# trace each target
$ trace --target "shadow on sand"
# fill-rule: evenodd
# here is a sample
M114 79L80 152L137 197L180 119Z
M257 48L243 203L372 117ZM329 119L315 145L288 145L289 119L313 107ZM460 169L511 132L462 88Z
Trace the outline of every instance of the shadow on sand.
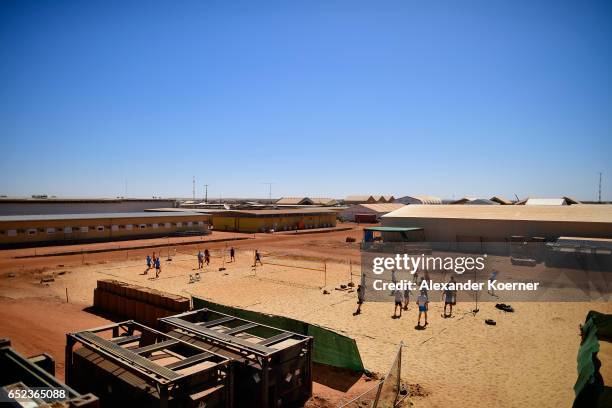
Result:
M346 392L361 378L362 373L347 369L339 368L317 363L313 363L313 381L339 391Z

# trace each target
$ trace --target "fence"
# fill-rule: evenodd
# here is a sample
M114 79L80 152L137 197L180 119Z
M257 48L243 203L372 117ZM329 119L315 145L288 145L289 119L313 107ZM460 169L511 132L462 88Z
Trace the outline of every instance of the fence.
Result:
M402 350L404 346L402 341L396 353L394 360L386 376L381 381L365 392L344 404L339 408L362 408L366 407L377 408L391 408L398 407L404 398L400 398L401 378L401 362Z

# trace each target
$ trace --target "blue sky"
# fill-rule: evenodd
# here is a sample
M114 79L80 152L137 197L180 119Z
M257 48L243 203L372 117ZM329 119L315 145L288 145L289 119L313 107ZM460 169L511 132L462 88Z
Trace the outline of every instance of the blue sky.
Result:
M184 2L2 1L0 11L0 194L16 195L123 196L127 180L128 196L190 196L195 175L200 197L205 183L210 184L208 197L267 196L266 182L274 182L273 195L341 196L360 193L431 194L447 197L504 195L510 197L571 195L583 199L596 199L598 172L604 171L603 198L612 200L612 1L295 1L237 2L227 1Z

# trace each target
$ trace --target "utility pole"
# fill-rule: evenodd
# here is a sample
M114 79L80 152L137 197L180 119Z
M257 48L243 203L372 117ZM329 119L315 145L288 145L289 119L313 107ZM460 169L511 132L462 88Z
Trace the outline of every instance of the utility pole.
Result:
M207 203L207 191L209 184L204 184L205 190L205 197L204 202Z
M599 172L599 183L598 198L598 202L601 203L601 190L602 176L602 172Z
M272 184L275 184L271 182L265 182L261 184L264 184L269 186L269 204L273 203L272 202L271 198L272 194L271 195L272 189Z
M195 176L193 176L192 181L192 197L195 202Z

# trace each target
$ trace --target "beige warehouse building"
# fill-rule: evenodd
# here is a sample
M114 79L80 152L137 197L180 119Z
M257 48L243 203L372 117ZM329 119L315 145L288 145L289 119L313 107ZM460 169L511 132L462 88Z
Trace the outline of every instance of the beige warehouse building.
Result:
M209 231L210 215L206 214L189 212L136 212L132 213L69 214L0 216L0 247L45 245L46 244L65 244L159 237L184 234L203 234Z
M359 216L368 215L374 216L377 220L382 216L403 207L405 204L397 203L379 203L375 204L361 204L353 205L341 211L338 216L341 220L354 221L359 221Z
M612 238L612 205L580 204L578 205L550 206L511 206L507 205L471 206L407 205L382 217L382 225L388 227L424 227L425 240L431 242L458 242L462 241L505 242L512 236L542 237L548 240L554 240L562 236L598 238Z

